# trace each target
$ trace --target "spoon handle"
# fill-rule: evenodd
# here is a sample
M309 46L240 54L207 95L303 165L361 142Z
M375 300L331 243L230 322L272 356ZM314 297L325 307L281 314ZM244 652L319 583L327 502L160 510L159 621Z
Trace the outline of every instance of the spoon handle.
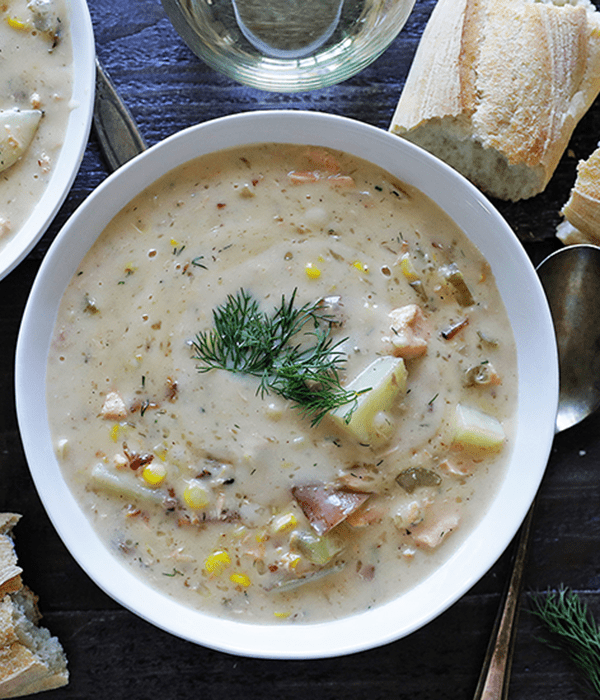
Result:
M113 171L146 149L146 144L131 114L119 96L109 76L96 57L96 90L94 110L94 125L102 152L111 171Z
M519 610L519 601L522 588L523 575L529 546L531 528L533 517L534 505L532 505L519 531L513 562L513 569L500 607L496 618L484 660L482 669L474 696L474 700L507 700Z

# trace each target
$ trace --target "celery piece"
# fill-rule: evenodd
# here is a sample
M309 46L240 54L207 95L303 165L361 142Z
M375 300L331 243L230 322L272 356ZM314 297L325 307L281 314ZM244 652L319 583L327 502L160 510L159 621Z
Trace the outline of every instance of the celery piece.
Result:
M445 279L452 285L455 297L460 306L472 306L475 302L470 290L465 281L462 273L455 263L452 263L439 269Z
M343 547L337 538L326 536L320 536L308 531L295 531L291 538L291 544L297 551L308 559L312 563L318 566L323 566L333 559L333 557L341 551Z
M93 486L101 489L111 495L137 501L144 501L159 504L164 501L166 494L164 490L153 488L146 486L130 471L121 471L111 470L102 463L98 463L93 468L91 474L91 482Z
M395 479L399 486L407 493L412 494L417 488L428 487L438 487L441 483L441 477L434 472L420 467L411 467L398 474Z
M279 592L293 590L306 584L314 582L331 575L340 572L344 567L346 563L341 563L326 568L315 570L303 575L297 577L293 576L289 576L279 577L263 588L267 591L274 591Z

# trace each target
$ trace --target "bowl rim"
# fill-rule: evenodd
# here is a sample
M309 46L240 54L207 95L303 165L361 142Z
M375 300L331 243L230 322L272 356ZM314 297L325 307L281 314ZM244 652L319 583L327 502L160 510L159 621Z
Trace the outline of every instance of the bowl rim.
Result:
M110 176L86 199L60 231L43 261L27 302L17 342L15 376L17 416L25 453L36 488L53 525L74 558L98 586L119 603L152 624L179 637L216 650L249 657L279 659L328 658L370 649L406 636L437 617L461 597L490 569L514 537L538 490L552 446L558 397L558 356L551 316L542 285L521 243L489 201L461 175L420 148L377 127L331 114L288 110L236 114L195 125L173 135L139 155ZM58 302L87 249L111 218L135 195L177 165L200 155L232 146L265 142L320 145L362 156L375 153L374 161L405 182L414 185L433 198L456 220L468 223L469 236L493 265L491 270L506 273L496 279L508 310L518 348L518 410L528 421L518 420L513 452L507 473L482 520L440 568L412 589L389 602L339 620L281 626L228 620L193 611L152 589L121 565L100 541L63 480L52 447L47 420L47 405L40 410L39 395L45 395L46 360Z
M70 100L71 108L62 145L51 176L38 202L16 233L7 240L0 251L0 280L16 268L32 250L47 230L66 198L78 173L88 141L92 122L95 91L95 42L92 21L86 0L70 0L65 4L69 13L70 32L72 43L72 62L73 76L72 91Z

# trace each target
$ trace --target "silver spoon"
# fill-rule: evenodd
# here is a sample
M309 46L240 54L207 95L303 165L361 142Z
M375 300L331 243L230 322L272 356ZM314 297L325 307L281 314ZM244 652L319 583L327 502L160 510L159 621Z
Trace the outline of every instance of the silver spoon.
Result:
M102 152L109 168L112 172L147 148L146 144L130 112L118 94L109 75L96 56L96 87L93 122Z
M600 405L600 247L583 244L560 249L543 260L537 270L548 299L557 339L560 376L560 389L555 431L560 432L577 424L594 412ZM507 700L524 568L529 544L535 502L530 509L519 531L512 571L503 602L498 612L473 700Z

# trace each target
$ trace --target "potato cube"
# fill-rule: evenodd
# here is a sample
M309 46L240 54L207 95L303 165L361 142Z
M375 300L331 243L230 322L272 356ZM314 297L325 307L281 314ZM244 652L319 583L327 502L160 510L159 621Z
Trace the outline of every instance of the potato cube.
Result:
M0 172L10 167L22 157L29 147L37 131L42 115L41 110L21 110L16 109L0 110Z
M366 389L371 389L360 395L357 400L357 405L349 421L345 420L349 406L342 406L329 413L336 423L359 441L366 444L380 444L390 438L390 431L381 431L377 423L381 413L389 410L399 395L405 391L407 374L404 362L402 358L391 356L383 356L374 361L345 387L348 390L360 391Z
M475 408L461 404L457 404L455 412L455 429L453 441L454 446L469 452L481 452L498 451L503 446L505 439L505 434L501 423L495 418Z

